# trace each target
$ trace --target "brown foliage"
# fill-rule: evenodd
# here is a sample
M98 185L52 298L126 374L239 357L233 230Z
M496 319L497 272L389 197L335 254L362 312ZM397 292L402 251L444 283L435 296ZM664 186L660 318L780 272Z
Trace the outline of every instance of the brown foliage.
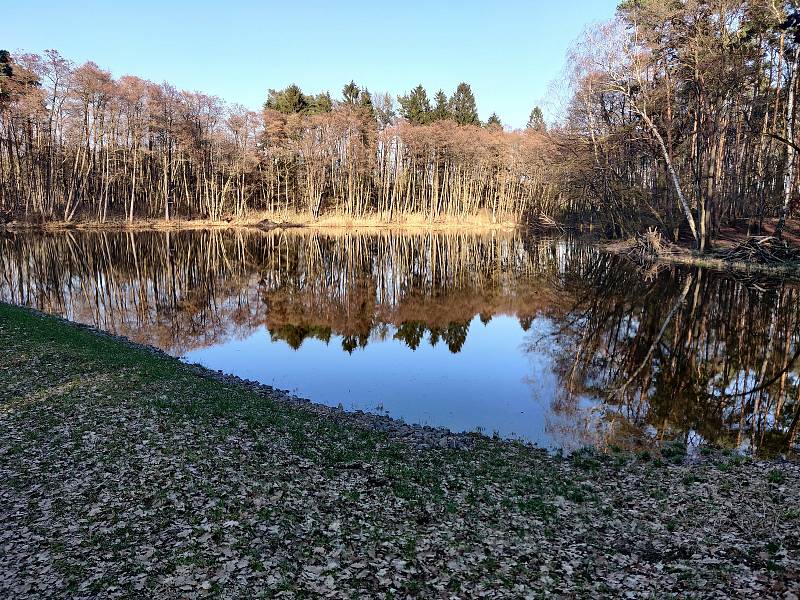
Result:
M459 126L450 120L417 127L404 122L380 123L368 108L341 102L330 112L315 114L286 114L266 109L262 116L203 93L181 91L128 75L116 79L92 62L76 68L51 50L44 57L26 54L13 63L14 73L0 115L0 208L20 219L54 221L165 218L243 218L252 211L305 213L316 219L324 212L360 218L370 215L390 221L402 215L421 215L430 222L486 215L493 220L522 220L530 213L554 213L558 198L545 174L552 143L542 132L506 132L498 127Z

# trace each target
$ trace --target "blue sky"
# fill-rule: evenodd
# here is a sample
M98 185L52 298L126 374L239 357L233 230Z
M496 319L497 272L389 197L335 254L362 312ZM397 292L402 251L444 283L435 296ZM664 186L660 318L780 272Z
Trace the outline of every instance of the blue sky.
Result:
M422 83L431 95L441 87L449 94L461 80L472 84L482 120L496 110L505 124L522 128L533 105L542 102L550 82L559 75L567 48L586 25L613 17L617 0L458 2L408 0L402 3L297 1L263 2L230 0L221 2L86 1L82 2L11 0L0 23L0 43L5 49L39 52L52 47L76 63L92 60L115 75L133 74L158 82L166 80L183 89L203 91L257 110L263 104L267 90L296 83L308 92L328 90L337 98L343 85L352 79L374 91L386 91L396 95Z

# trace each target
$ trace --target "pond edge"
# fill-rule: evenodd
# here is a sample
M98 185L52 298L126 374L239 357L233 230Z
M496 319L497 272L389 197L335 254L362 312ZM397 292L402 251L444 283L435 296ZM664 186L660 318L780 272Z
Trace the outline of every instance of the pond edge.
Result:
M134 350L147 353L162 360L176 362L197 376L231 386L243 388L268 400L306 411L320 417L332 419L339 423L383 433L391 440L406 443L418 449L439 449L470 450L480 441L484 440L522 447L548 454L547 449L525 440L509 439L486 435L477 431L455 432L445 427L408 423L390 416L360 411L346 411L341 405L334 407L294 395L287 391L256 381L208 368L198 363L190 363L171 355L158 347L133 341L127 337L108 332L91 325L73 321L57 315L43 312L31 307L0 302L0 306L5 305L60 324L90 333L96 336L112 340Z

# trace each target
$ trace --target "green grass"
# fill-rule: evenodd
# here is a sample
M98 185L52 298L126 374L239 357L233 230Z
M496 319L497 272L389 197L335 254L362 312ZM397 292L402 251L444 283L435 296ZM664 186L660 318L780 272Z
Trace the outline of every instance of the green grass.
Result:
M434 501L442 497L439 482L454 468L467 470L470 474L462 480L478 491L486 481L514 478L513 467L502 452L479 464L459 461L459 452L449 451L417 457L426 460L410 460L414 453L402 444L387 444L387 434L356 426L350 426L286 404L272 401L246 388L199 376L191 367L174 358L120 342L116 339L17 307L0 303L0 318L6 331L24 332L24 339L16 340L22 352L32 355L46 348L48 356L53 358L52 383L69 386L58 390L59 394L79 394L82 383L99 374L117 376L101 388L105 402L129 402L132 396L158 410L162 417L172 420L231 420L245 423L253 430L275 430L276 434L289 436L294 451L306 459L331 467L361 462L381 463L392 482L391 488L399 499L411 501L421 496ZM264 452L268 449L263 440L255 441L254 452ZM492 457L492 441L479 442ZM141 396L143 390L158 390L160 392ZM322 448L308 442L315 439ZM445 459L450 454L455 460L450 462Z
M242 597L270 597L283 588L301 598L320 595L303 570L324 561L322 578L338 570L326 567L328 559L360 565L334 584L357 596L375 596L392 584L396 597L441 595L443 590L459 591L465 598L491 588L499 596L517 596L520 588L547 596L574 589L579 597L616 591L603 578L618 582L625 569L614 563L621 551L655 543L672 562L664 567L690 573L683 581L641 581L652 596L692 596L692 582L713 575L709 566L682 553L677 531L706 538L721 556L745 557L762 551L775 523L794 529L799 515L792 505L780 506L783 490L798 487L795 471L708 451L700 468L685 464L686 446L668 442L656 453L601 452L588 448L566 455L550 455L518 443L479 438L471 450L420 449L363 426L346 414L320 415L310 408L279 401L244 386L211 378L180 361L26 309L0 304L0 511L7 516L0 541L13 551L0 558L0 570L37 581L31 557L52 556L52 580L39 576L41 597L56 588L61 596L95 594L116 583L129 596L175 596L184 593L167 578L189 571L215 595L229 589L230 582L218 576L219 565L240 561L251 575ZM749 524L726 536L723 525L708 532L707 522L734 513ZM770 572L781 578L792 572L783 553L770 550ZM103 576L86 583L99 557L105 557ZM148 546L154 551L144 564L134 559ZM409 571L391 571L399 558L410 565ZM568 578L559 571L565 562L576 563ZM751 563L736 563L737 573L747 574ZM353 574L368 571L364 582ZM258 586L274 575L268 588Z

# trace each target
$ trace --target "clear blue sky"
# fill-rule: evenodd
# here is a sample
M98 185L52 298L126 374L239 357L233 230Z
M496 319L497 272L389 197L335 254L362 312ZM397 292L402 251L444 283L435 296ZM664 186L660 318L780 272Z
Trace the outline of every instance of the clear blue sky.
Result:
M612 17L618 0L579 0L556 2L547 0L483 1L408 0L404 2L354 1L239 1L91 1L73 2L46 0L35 2L13 0L4 9L0 29L0 43L5 49L38 52L53 47L78 64L91 59L117 76L129 73L158 82L166 80L180 88L206 92L257 110L264 101L267 89L296 83L309 93L328 90L338 99L343 85L352 79L374 91L387 91L397 96L421 82L431 95L441 87L449 94L461 80L472 84L482 120L496 110L505 124L522 128L533 105L543 100L549 83L559 75L567 48L587 24Z

